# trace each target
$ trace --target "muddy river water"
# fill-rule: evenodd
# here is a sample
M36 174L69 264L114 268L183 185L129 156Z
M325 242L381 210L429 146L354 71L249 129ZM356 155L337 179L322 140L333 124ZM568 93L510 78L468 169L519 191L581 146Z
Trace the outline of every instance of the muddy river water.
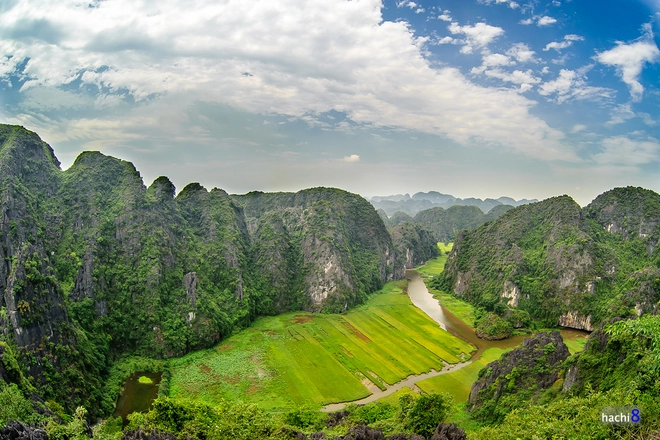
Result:
M324 407L323 411L333 411L340 410L350 403L362 404L371 402L391 394L405 387L413 387L416 382L463 368L479 358L487 348L494 347L503 349L516 347L522 343L527 336L514 336L503 340L491 341L477 338L473 329L440 305L428 290L422 278L416 270L406 270L406 276L408 283L408 294L413 304L424 312L442 328L473 345L476 349L468 361L452 365L446 365L441 369L418 375L413 375L393 385L389 386L384 390L374 387L370 387L371 395L365 398L351 402L331 404ZM570 329L561 329L562 338L573 340L579 337L586 337L588 332Z

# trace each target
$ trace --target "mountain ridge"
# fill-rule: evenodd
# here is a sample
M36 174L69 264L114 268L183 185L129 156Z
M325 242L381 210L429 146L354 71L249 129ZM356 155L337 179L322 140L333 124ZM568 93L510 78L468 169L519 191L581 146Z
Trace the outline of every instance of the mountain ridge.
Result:
M209 191L198 183L187 184L179 193L167 177L159 176L147 187L134 164L94 151L80 153L70 168L62 171L52 149L35 133L18 126L0 125L0 312L0 341L9 347L0 356L2 367L11 366L14 357L22 367L19 383L43 390L43 397L57 402L70 412L81 404L97 415L109 413L115 403L98 391L112 359L125 353L167 358L210 346L260 316L291 310L340 311L358 304L389 280L403 277L406 267L419 263L408 254L425 254L413 248L418 241L393 242L376 210L364 198L339 189L315 188L295 193L232 195L216 187Z
M636 315L657 309L659 286L654 285L660 259L657 245L660 240L660 194L641 188L615 188L599 196L583 209L571 198L565 195L511 209L495 221L460 234L448 259L442 279L435 283L474 303L492 311L496 307L521 308L550 326L559 325L589 330L606 317Z

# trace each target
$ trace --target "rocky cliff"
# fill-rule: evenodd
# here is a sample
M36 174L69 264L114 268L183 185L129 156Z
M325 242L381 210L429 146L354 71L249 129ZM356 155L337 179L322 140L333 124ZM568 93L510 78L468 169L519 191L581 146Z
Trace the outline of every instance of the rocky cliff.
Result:
M210 346L239 327L248 325L256 316L297 309L339 311L363 302L368 294L380 288L386 280L403 277L407 256L398 252L377 211L362 197L337 189L317 188L296 193L231 195L220 189L207 189L193 182L177 193L170 179L160 176L147 188L133 164L95 152L83 152L68 170L62 172L51 148L34 133L21 127L0 125L0 343L7 347L0 370L2 377L11 380L14 356L20 360L22 377L43 391L44 397L58 402L70 410L82 404L96 413L105 413L113 405L97 392L110 358L126 353L167 357Z
M340 311L364 301L366 294L379 289L385 281L403 277L403 265L399 263L391 239L380 217L367 201L360 196L336 189L326 188L315 188L295 193L270 193L254 192L232 198L243 207L260 274L271 281L270 297L275 312L283 311L288 301L309 310L319 310L324 307L331 310ZM292 288L295 293L293 298L285 298Z
M526 338L521 346L505 354L498 360L490 363L480 371L478 380L473 383L468 400L468 408L472 413L473 417L486 423L499 423L508 412L539 395L543 390L552 386L558 379L563 367L563 362L569 357L569 352L559 332L540 333L531 338Z
M444 278L438 281L444 289L449 290L475 304L500 313L508 308L518 308L528 311L533 318L541 320L547 324L591 330L605 317L636 315L656 310L659 290L656 282L660 258L656 244L660 231L660 195L640 188L619 188L603 194L582 210L569 196L557 197L512 209L493 222L460 234L446 264Z

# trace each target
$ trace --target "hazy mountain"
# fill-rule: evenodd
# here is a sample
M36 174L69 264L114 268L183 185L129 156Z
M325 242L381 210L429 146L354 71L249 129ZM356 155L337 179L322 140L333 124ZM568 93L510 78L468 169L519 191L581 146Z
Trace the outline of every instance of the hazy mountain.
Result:
M413 217L421 211L435 207L440 207L447 209L453 206L477 206L483 213L487 213L496 206L504 205L517 206L536 202L536 199L529 200L523 199L517 201L509 197L501 197L496 200L488 198L483 200L478 198L469 198L463 199L433 191L427 193L419 192L414 194L411 199L408 195L382 196L371 197L370 202L378 209L382 209L386 212L388 216L392 216L395 212L400 211Z

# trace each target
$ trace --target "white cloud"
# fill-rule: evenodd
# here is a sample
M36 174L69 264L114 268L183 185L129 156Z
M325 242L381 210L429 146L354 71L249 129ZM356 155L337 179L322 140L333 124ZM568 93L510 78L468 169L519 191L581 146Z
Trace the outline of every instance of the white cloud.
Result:
M491 54L487 53L482 55L482 65L478 67L471 69L471 73L478 74L483 73L487 69L491 67L504 66L514 65L516 63L507 56L502 54Z
M535 61L534 55L535 51L531 50L527 44L523 43L516 43L506 52L509 56L513 57L519 62L525 63L526 62Z
M555 18L547 16L543 16L543 17L538 18L537 23L538 26L547 26L556 23L557 21Z
M349 156L345 156L343 159L344 162L359 162L360 160L360 156L356 154L353 154Z
M472 25L459 26L457 22L452 22L448 27L451 33L456 34L462 34L466 36L464 46L460 51L464 53L472 53L473 49L485 47L499 37L504 34L504 30L500 27L492 26L482 22Z
M638 116L641 117L644 123L649 126L655 126L659 124L660 124L660 120L654 119L653 118L650 114L641 112L642 113L638 113Z
M491 78L496 78L503 81L519 85L518 92L525 92L531 89L533 84L541 82L540 78L534 76L531 70L524 71L520 70L515 70L511 72L507 72L500 67L505 66L511 66L517 64L509 56L497 53L494 54L486 52L482 54L482 66L471 68L471 74L484 74ZM506 53L526 61L533 59L534 52L530 50L526 45L520 43L516 45Z
M583 124L577 124L572 128L571 133L578 133L587 129L587 126Z
M615 125L623 123L628 120L636 117L637 116L632 109L630 104L624 104L616 107L612 112L610 120L606 122L606 125Z
M656 139L651 137L641 140L635 140L625 136L617 136L604 139L601 144L602 148L601 153L593 154L593 160L600 164L605 164L626 166L633 166L656 162L660 161L660 142Z
M519 21L519 24L525 25L529 25L533 24L534 20L531 18L526 18L528 19L523 19Z
M396 3L397 8L406 7L413 9L417 7L419 5L413 1L409 0L403 0Z
M100 90L93 98L109 102L122 96L138 102L129 110L104 119L65 119L49 121L33 116L22 118L33 126L48 128L48 137L58 129L63 134L47 139L83 139L96 140L141 136L148 128L165 136L183 129L190 138L208 143L208 134L193 129L185 109L198 102L227 105L245 112L261 114L280 114L298 118L334 110L346 113L351 121L373 127L393 127L443 136L465 145L489 145L548 160L576 160L574 150L562 143L563 134L529 112L536 103L511 90L478 86L467 79L457 68L433 67L424 55L421 41L407 23L383 21L381 1L281 0L227 1L199 0L194 7L175 0L118 0L101 2L93 9L76 0L16 0L14 6L0 15L0 28L8 34L29 22L41 27L40 38L0 39L0 54L13 55L5 60L5 78L14 72L10 63L28 61L23 73L31 79L23 89L60 86L76 80ZM503 29L483 23L468 27L451 24L450 28L464 36L468 47L482 48L504 33Z
M505 72L498 68L496 69L486 70L484 75L491 77L498 78L506 82L509 82L521 85L526 84L530 85L538 83L541 81L540 78L534 76L531 70L523 71L519 70L515 70L512 72Z
M596 60L603 64L616 67L617 71L623 82L628 85L632 99L637 102L641 100L644 89L643 85L639 81L639 76L645 63L654 63L660 60L660 51L654 41L650 26L645 26L645 30L646 34L639 40L629 44L618 42L615 48L600 53L595 56Z
M438 44L455 44L456 40L453 38L449 36L446 36L438 40Z
M539 93L544 96L555 95L557 103L561 104L569 99L579 99L577 100L588 99L597 100L608 99L612 97L612 91L608 89L599 87L588 86L585 80L585 74L587 69L576 70L561 69L559 76L555 79L544 83L539 86Z
M573 34L569 34L564 36L564 40L560 42L552 42L547 44L543 50L546 51L553 49L559 52L563 49L569 47L576 41L581 41L585 39L580 36Z
M516 9L520 6L517 2L510 0L479 0L483 3L488 5L493 4L504 4L508 6L512 9Z

